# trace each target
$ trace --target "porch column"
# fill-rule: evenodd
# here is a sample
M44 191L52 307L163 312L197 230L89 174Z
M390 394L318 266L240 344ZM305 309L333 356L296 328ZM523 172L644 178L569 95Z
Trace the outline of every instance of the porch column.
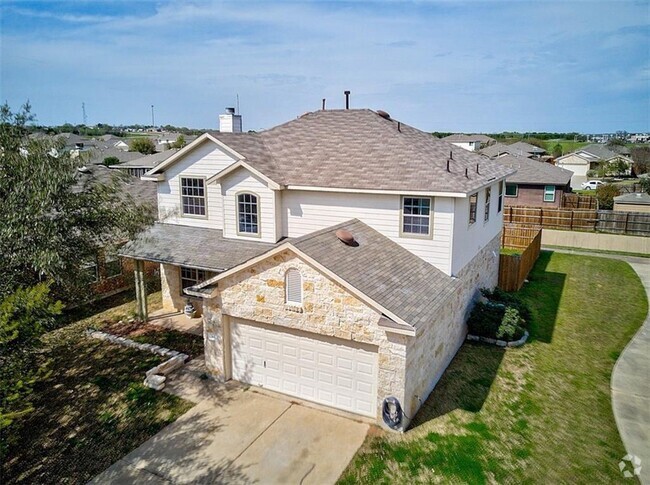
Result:
M148 318L147 298L145 282L144 262L141 260L135 260L135 281L136 303L136 311L139 320L146 322Z

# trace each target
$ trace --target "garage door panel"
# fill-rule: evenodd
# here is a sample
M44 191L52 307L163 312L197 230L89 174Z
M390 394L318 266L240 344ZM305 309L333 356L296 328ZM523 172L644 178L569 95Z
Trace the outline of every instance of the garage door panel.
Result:
M363 348L358 348L337 339L284 331L264 325L233 320L231 328L233 365L233 378L239 380L323 404L370 416L375 416L377 371L377 353Z

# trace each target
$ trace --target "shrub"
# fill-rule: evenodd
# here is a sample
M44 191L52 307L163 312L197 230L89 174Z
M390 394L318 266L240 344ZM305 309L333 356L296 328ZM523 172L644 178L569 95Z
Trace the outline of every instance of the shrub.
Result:
M468 320L469 334L490 338L494 338L505 313L505 307L491 303L478 302L472 311Z
M478 302L474 307L467 322L470 334L493 339L502 339L508 341L517 340L523 336L525 327L531 316L530 308L514 294L495 288L494 290L482 289L482 294L489 300Z
M620 194L620 190L616 185L612 184L606 184L599 186L596 190L596 196L598 203L598 208L602 210L609 210L613 209L614 203L614 198Z
M518 328L521 319L518 311L513 307L507 307L505 310L504 315L498 329L497 328L496 337L500 339L512 340Z
M153 140L147 137L139 137L133 139L130 144L130 151L137 152L144 154L151 154L155 153L156 149L155 142L154 144Z
M527 327L529 321L531 320L532 314L529 306L514 293L507 292L497 287L492 290L482 289L481 292L488 300L502 304L507 307L512 307L517 310L521 319L519 324L524 327Z
M103 163L105 166L109 166L117 164L121 163L120 162L119 158L118 158L114 156L110 156L105 158L104 157Z

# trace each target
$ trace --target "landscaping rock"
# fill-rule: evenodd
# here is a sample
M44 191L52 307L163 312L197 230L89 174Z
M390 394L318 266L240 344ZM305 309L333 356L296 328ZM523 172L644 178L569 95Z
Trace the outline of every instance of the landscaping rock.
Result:
M157 391L162 390L165 386L166 377L161 375L147 375L144 381L144 385Z
M112 335L105 332L89 329L85 332L90 337L106 341L123 346L147 351L170 358L164 362L146 372L145 385L155 390L160 390L164 388L165 376L184 365L189 356L185 354L162 347L146 343L141 343L119 336Z
M171 358L146 372L147 376L156 374L161 375L166 375L183 366L188 357L188 356L184 354L179 355Z

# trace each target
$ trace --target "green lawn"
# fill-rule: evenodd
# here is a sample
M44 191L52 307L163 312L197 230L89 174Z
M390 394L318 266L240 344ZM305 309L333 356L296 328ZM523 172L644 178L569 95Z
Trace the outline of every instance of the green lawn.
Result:
M142 385L145 371L162 362L163 358L150 353L117 346L86 337L83 331L89 327L100 327L132 314L135 308L134 302L129 302L88 316L87 308L76 309L73 315L81 315L79 320L44 336L41 352L42 361L49 361L50 375L36 383L33 395L34 410L4 437L8 442L7 459L0 470L3 483L84 483L145 441L192 407L191 403L174 396L146 388ZM153 310L160 305L160 293L150 296L150 306ZM160 337L155 338L179 342L179 337ZM104 303L95 304L94 309L98 310Z
M638 277L626 263L610 259L543 252L521 293L533 310L530 342L517 350L465 343L436 388L415 418L410 430L403 435L376 433L368 438L341 478L339 483L477 483L496 482L519 483L601 483L624 482L617 465L625 453L612 415L610 389L610 375L617 357L643 321L647 312L645 292Z
M563 154L565 155L585 146L589 144L589 142L580 142L572 140L566 140L550 140L544 141L545 148L548 153L551 154L554 146L560 144L563 150Z

